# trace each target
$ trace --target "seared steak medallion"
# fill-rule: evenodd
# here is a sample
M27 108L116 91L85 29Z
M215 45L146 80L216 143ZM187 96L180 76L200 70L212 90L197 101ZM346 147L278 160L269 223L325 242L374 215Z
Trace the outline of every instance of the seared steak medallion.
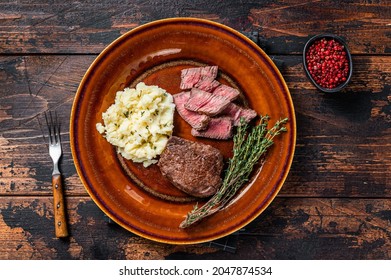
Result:
M207 197L215 194L222 182L221 175L223 167L223 157L219 150L209 145L197 142L190 141L173 135L168 141L167 145L160 157L158 165L163 175L175 186L184 192L196 197Z

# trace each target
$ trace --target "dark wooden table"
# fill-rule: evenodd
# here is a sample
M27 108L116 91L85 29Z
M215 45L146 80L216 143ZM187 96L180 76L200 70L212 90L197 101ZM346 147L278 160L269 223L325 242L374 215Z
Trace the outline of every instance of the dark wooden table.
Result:
M390 1L314 1L306 3L301 1L150 1L67 1L25 0L21 1L1 1L0 6L0 259L391 259L391 249L391 7ZM238 234L230 236L228 244L233 246L231 251L203 244L184 246L165 245L140 238L110 222L87 194L75 170L69 146L69 118L74 95L86 70L102 49L122 34L141 24L162 18L190 16L207 19L222 23L249 35L258 33L264 50L277 61L290 90L296 111L297 123L297 147L291 171L280 193L267 210ZM353 77L348 87L340 94L324 94L315 89L304 74L301 55L305 43L311 36L320 33L335 33L345 39L353 55L354 66ZM51 179L52 165L40 127L45 111L55 109L61 113L63 124L63 156L61 166L63 172L69 220L70 239L59 240L54 237Z

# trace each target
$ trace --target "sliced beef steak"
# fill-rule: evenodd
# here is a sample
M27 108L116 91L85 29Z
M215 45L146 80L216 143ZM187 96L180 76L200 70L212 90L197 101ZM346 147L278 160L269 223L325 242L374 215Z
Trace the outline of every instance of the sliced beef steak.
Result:
M195 129L205 129L207 126L209 122L210 118L206 115L200 114L196 112L191 111L185 108L185 105L189 99L190 95L190 92L183 92L173 95L174 102L176 106L177 111L182 118Z
M218 73L218 66L206 66L184 69L181 72L181 83L180 87L186 91L174 96L174 100L177 110L184 120L192 126L191 132L193 136L217 139L228 139L233 137L233 126L239 126L242 118L248 123L257 116L257 112L251 109L240 106L234 103L240 94L239 90L233 87L223 84L216 80Z
M216 96L217 95L223 96L231 101L232 101L238 97L239 95L239 91L236 89L226 85L222 84L221 84L213 90L213 92Z
M204 79L200 79L194 86L196 88L209 92L211 92L220 86L220 82L219 82L216 80L212 79L212 80L208 78L202 78Z
M193 87L200 79L201 75L201 70L198 68L190 68L186 69L183 69L181 72L181 81L180 88L183 89L189 89Z
M190 89L196 85L200 80L203 80L211 82L217 77L218 70L218 66L204 66L206 67L201 67L189 68L181 70L181 81L180 88L183 89Z
M247 123L249 122L257 116L257 112L251 109L242 107L234 103L230 103L221 113L222 116L225 116L231 118L233 122L234 126L238 126L240 123L241 118L245 118L244 119Z
M158 165L163 175L175 186L184 192L196 197L207 197L213 195L222 183L221 174L223 167L223 157L219 150L209 145L191 141L179 137L173 136L168 140L167 146L160 157Z
M233 124L231 118L225 117L219 117L217 118L211 118L209 122L208 127L204 130L198 130L192 129L191 132L192 135L198 137L212 138L213 139L223 140L227 139L232 138L233 134Z
M192 88L189 100L185 104L185 108L192 111L211 116L214 116L218 114L222 111L229 105L230 101L226 98L222 96L216 95L212 93L201 90L197 88Z

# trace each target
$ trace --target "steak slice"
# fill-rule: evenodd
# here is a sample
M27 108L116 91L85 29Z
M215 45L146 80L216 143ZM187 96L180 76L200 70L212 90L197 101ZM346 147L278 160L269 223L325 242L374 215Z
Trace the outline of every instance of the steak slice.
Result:
M208 124L210 119L208 116L191 111L185 108L185 104L189 100L190 94L190 92L182 92L177 94L173 95L174 102L176 106L177 111L179 114L192 128L197 129L204 129L206 128Z
M179 189L188 194L197 197L207 197L215 194L222 182L221 174L223 167L223 157L220 151L212 146L187 140L173 135L168 141L166 148L160 156L158 165L163 175L175 186Z
M240 124L240 120L243 116L244 120L248 123L249 122L257 116L257 112L251 109L242 107L234 103L230 103L221 113L222 116L225 116L231 118L234 126L238 126Z
M192 88L190 92L190 96L189 100L185 104L185 108L192 111L211 116L215 116L221 112L229 105L230 101L226 98L222 96L216 95L212 93L201 90L196 88Z
M218 67L216 66L204 66L206 67L201 67L189 68L181 70L181 81L180 88L183 89L190 89L196 85L199 81L204 79L206 80L213 81L217 76L218 71Z
M189 89L193 87L200 79L201 75L201 70L198 68L187 68L189 69L185 69L181 70L181 81L180 88L183 89Z
M217 81L217 80L206 78L201 78L194 86L194 87L208 92L212 92L214 90L218 87L220 86L220 82Z
M224 140L232 138L233 134L233 124L231 118L225 117L219 117L217 118L211 118L209 122L208 127L204 130L199 130L193 129L191 130L191 134L196 137L202 137L216 139L220 140Z
M221 83L218 87L213 90L213 92L216 96L217 95L223 96L231 101L232 101L238 97L239 95L239 91L236 89L232 87L222 84Z

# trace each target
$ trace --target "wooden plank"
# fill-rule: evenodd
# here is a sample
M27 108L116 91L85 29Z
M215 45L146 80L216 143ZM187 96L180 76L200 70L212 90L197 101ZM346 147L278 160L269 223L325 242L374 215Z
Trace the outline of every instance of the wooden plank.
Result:
M369 4L365 1L343 1L336 6L335 1L313 1L309 2L295 1L241 1L239 6L236 1L209 1L206 6L204 0L188 1L163 1L159 2L145 1L122 1L120 6L117 1L110 0L95 2L81 1L76 3L65 1L57 1L49 4L43 0L25 0L22 5L17 2L0 2L0 53L81 53L88 54L101 52L103 48L121 35L139 25L159 19L173 17L197 17L211 20L225 24L239 31L248 32L258 31L262 38L268 39L268 51L272 54L284 54L301 53L305 43L311 36L321 33L333 33L344 37L354 54L389 54L391 41L389 27L390 22L391 6L387 0Z
M79 83L87 68L95 56L49 56L43 57L39 56L21 57L1 57L0 68L4 69L0 74L0 81L3 86L0 92L0 155L0 194L14 194L37 195L50 192L52 163L48 155L48 146L43 136L46 132L45 121L43 113L48 110L57 110L61 119L61 130L63 149L63 155L61 161L61 169L64 174L66 193L86 194L80 182L73 164L69 141L69 120L73 99Z
M285 198L277 198L261 216L247 226L237 237L235 253L230 253L204 244L179 246L157 243L138 237L114 224L109 224L101 211L88 197L73 197L67 199L70 239L60 240L54 237L52 202L51 197L0 197L0 259L202 259L389 259L391 250L391 233L390 229L391 213L391 203L389 199L325 199L311 198L307 199Z
M286 62L286 69L282 71L291 91L296 112L297 122L297 143L295 157L291 171L281 194L301 196L348 196L379 197L390 196L391 175L391 86L390 66L388 64L389 57L354 57L354 73L351 82L344 92L336 94L325 94L312 90L303 74L302 65L297 63L296 57L279 57Z
M291 91L297 118L297 145L292 169L280 194L287 196L360 197L391 197L390 176L391 172L391 104L390 83L391 57L385 56L372 57L362 56L355 56L354 78L344 93L329 95L320 93L310 84L303 71L300 56L275 56L284 62L283 74ZM74 96L79 82L95 56L14 56L0 58L0 82L3 86L0 91L0 195L51 195L50 179L51 161L47 153L47 145L43 138L40 123L44 121L43 112L49 109L57 109L62 115L62 134L64 153L61 166L65 177L65 188L67 195L85 195L86 193L76 173L70 152L69 137L69 117Z

